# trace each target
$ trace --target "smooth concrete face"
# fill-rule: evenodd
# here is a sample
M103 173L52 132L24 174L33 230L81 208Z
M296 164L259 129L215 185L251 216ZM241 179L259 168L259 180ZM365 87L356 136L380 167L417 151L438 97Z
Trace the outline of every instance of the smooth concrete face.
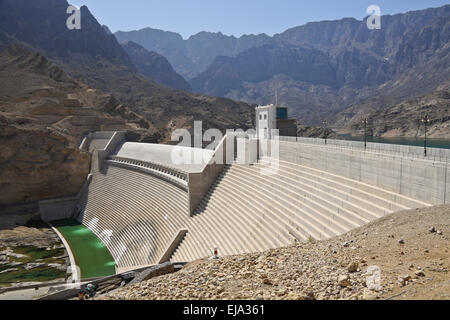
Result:
M330 148L308 144L280 141L280 159L322 170L339 175L414 198L430 204L442 204L447 201L448 187L448 167L448 163L435 162L428 160L404 157L394 154L380 154L349 149Z
M213 150L200 149L169 145L125 142L118 149L115 153L115 156L150 162L178 169L188 173L201 172L210 161L214 154Z
M45 201L40 201L39 204L40 215L42 220L47 222L59 220L64 219L71 218L74 210L77 204L78 200L77 198L68 198L66 199L60 199Z
M258 152L257 147L258 149L258 141L257 139L249 138L237 138L235 142L236 142L237 146L237 156L235 160L237 164L241 164L250 165L254 163L258 160L257 158Z
M194 173L196 172L189 173L188 180L189 215L192 215L211 187L216 180L218 176L223 170L226 161L231 154L234 154L234 147L230 151L227 147L233 146L236 139L231 136L225 136L220 142L215 151L214 160L210 163L200 172Z

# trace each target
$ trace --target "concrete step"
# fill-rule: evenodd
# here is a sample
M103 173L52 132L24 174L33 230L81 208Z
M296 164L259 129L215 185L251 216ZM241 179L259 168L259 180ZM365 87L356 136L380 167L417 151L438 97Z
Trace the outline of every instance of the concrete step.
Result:
M241 185L241 188L249 190L254 196L258 196L260 201L267 207L269 211L275 212L292 226L296 226L299 230L304 229L307 234L311 235L316 239L325 239L340 233L338 231L320 221L317 217L318 213L312 214L309 212L314 212L313 208L308 207L309 213L303 209L293 205L288 201L279 195L273 193L277 190L270 189L271 193L263 183L257 180L257 176L250 180L247 176L242 179L233 177L234 172L230 171L229 175L227 179Z
M325 177L327 178L366 192L397 204L404 206L402 210L406 207L407 208L417 208L422 207L429 206L429 204L421 201L404 196L394 192L383 189L364 183L341 176L330 173L316 169L285 161L279 160L279 163L282 165L288 166L292 168L307 170L314 173L319 176ZM267 161L267 158L263 158L262 161Z
M336 223L343 230L351 229L362 225L371 221L364 216L370 216L373 220L373 214L362 208L355 206L351 207L354 211L347 210L346 206L349 205L347 202L321 190L312 187L302 182L302 180L291 180L283 174L268 176L261 175L260 178L266 186L269 185L275 189L278 193L282 194L286 197L290 196L289 200L294 202L297 201L303 202L310 201L310 205L325 214L328 214L328 219L330 219ZM249 168L248 174L258 175L258 168ZM324 207L330 210L331 211L324 211ZM362 211L366 214L361 215ZM246 173L247 175L247 171L242 171Z
M381 198L366 192L360 191L342 183L338 183L330 179L327 179L305 170L304 171L292 168L281 163L279 170L282 175L291 181L295 180L306 184L343 200L345 207L357 213L365 214L366 212L365 218L371 220L385 215L395 211L409 209L406 207ZM264 165L264 160L260 163ZM361 208L365 209L361 212Z

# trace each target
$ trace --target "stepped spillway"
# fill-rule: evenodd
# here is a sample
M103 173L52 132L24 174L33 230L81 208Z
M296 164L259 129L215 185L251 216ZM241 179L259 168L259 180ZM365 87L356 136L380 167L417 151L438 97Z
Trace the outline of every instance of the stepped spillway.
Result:
M165 248L180 226L185 224L188 218L187 211L187 195L186 191L175 185L151 175L111 164L108 164L102 172L93 172L92 182L81 200L82 215L78 217L79 221L90 228L100 237L112 254L119 268L152 264L157 263Z
M200 205L193 216L188 222L187 228L189 232L172 257L172 261L191 261L203 255L190 255L187 248L195 246L204 250L204 256L211 253L211 248L218 247L220 253L224 255L264 250L287 245L294 241L306 241L311 238L321 240L342 234L392 212L414 208L429 206L429 204L333 174L284 161L279 161L279 171L273 175L261 175L261 169L266 168L268 164L267 158L252 166L234 164L227 166Z
M304 166L280 160L278 171L270 176L260 173L270 165L270 158L263 158L253 165L227 164L224 169L192 215L188 214L188 190L182 186L183 180L165 179L159 174L152 174L149 168L140 168L138 161L121 162L112 160L106 161L103 170L93 170L91 183L80 201L81 214L76 218L97 234L111 252L119 269L158 263L180 230L187 229L187 233L169 255L172 262L190 261L212 255L215 247L221 255L227 255L259 251L288 245L294 241L322 240L342 234L392 212L414 208L428 206L428 204L408 197L334 174Z

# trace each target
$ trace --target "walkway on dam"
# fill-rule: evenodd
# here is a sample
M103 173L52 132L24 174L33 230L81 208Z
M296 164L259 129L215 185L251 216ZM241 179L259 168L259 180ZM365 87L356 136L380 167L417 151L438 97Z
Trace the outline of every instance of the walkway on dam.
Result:
M192 148L170 145L141 143L124 142L112 156L114 156L153 163L180 170L188 173L197 172L201 172L209 161L213 156L214 152L213 150ZM195 161L196 158L199 161ZM208 161L204 161L205 158Z

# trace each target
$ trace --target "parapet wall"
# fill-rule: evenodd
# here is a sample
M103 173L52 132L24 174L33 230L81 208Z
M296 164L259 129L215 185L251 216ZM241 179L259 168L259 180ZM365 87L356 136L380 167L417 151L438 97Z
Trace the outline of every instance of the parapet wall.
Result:
M405 146L373 144L372 148L376 147L380 150L392 148L393 152L381 153L373 149L353 148L318 145L298 142L280 141L279 148L279 159L307 166L352 179L417 199L426 203L438 205L450 203L450 167L448 163L448 158L439 158L443 161L434 161L430 158L418 157L416 149L421 148ZM445 156L448 150L432 149L431 150ZM408 151L402 154L399 150ZM416 157L408 156L415 153Z
M244 134L227 134L220 142L214 151L214 154L212 158L202 171L189 173L188 183L189 193L189 207L190 215L192 215L197 207L200 203L223 170L226 164L231 164L235 161L240 164L250 165L256 162L258 157L258 143L257 139L248 136Z
M227 147L227 140L229 136L225 136L214 151L214 155L210 161L201 172L193 172L188 174L188 182L189 206L188 204L189 215L193 214L196 208L205 196L214 182L222 171L227 160L227 155L229 156L233 152L228 152Z
M403 156L418 158L424 158L424 148L421 146L416 146L392 144L380 143L367 142L367 151L378 152L376 153L392 154L394 153ZM359 141L343 140L327 139L326 145L329 147L345 148L359 150L364 150L364 141ZM450 149L432 148L427 148L427 159L438 161L443 161L450 158ZM325 144L325 139L300 137L280 137L281 141L295 142L307 144L319 145L324 146Z

